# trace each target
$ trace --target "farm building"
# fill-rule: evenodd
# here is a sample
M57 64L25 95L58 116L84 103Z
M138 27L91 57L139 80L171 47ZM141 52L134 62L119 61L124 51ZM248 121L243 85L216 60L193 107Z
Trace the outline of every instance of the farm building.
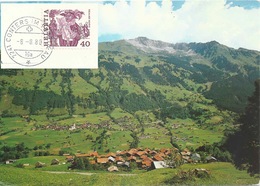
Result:
M206 160L208 163L215 162L218 160L214 157L212 156L208 156L207 155Z
M197 153L193 153L191 156L191 158L193 162L197 162L201 160L201 156Z
M11 159L7 160L6 159L5 164L12 164L17 160Z
M151 168L152 169L168 168L169 166L164 162L166 161L153 161Z
M117 167L115 166L110 166L108 169L109 172L114 172L117 171L115 172L119 171Z

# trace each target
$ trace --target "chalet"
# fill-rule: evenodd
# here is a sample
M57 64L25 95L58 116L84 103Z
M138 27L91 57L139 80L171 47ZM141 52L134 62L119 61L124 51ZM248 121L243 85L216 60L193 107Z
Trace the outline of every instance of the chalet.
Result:
M112 172L119 171L117 167L115 166L110 166L108 169L109 172Z
M142 155L146 155L148 153L145 151L139 151L135 154L138 155L140 158Z
M185 150L181 152L181 155L184 156L190 156L191 154L192 153L186 150Z
M68 129L71 131L76 130L76 124L75 123Z
M130 167L130 163L128 162L117 162L117 165L120 166L125 166Z
M117 156L115 159L116 162L125 162L125 161L121 156Z
M119 156L123 156L127 154L127 151L117 151L116 155Z
M163 161L154 161L151 166L151 169L157 169L164 168L168 168L169 166Z
M145 152L150 153L152 151L148 148L147 148L143 151L147 151Z
M148 158L148 156L147 155L143 155L139 158L144 159Z
M114 157L110 156L108 157L108 161L113 162L115 162L116 161Z
M201 156L197 153L193 153L191 156L191 160L194 162L199 162L201 160Z
M94 157L98 157L98 155L99 155L97 151L95 151L89 154L91 155L89 156Z
M151 165L153 161L151 158L145 158L147 159L143 159L142 164L143 169L144 168L151 167Z
M157 155L153 156L153 159L156 161L163 161L164 160L159 154L155 154Z
M131 162L136 161L137 158L135 156L131 156L126 159L129 161L133 161Z
M128 156L132 156L136 154L138 151L137 149L130 149L127 153Z
M39 162L40 161L36 162L35 167L36 168L41 168L45 166L45 163Z
M208 156L205 158L208 163L215 162L218 160L214 157L212 156Z
M165 157L167 156L163 153L161 152L158 153L154 155L154 156L158 155L164 158Z
M164 148L160 150L160 152L166 154L164 153L168 152L168 149L164 149Z
M114 157L114 159L117 155L115 153L111 152L109 153L105 156L110 157Z
M167 157L168 156L171 154L172 154L173 150L169 149L164 153ZM178 152L178 149L176 148L175 147L174 152Z
M101 164L105 164L108 163L109 159L108 161L108 158L97 158L97 163Z
M67 163L68 162L72 162L74 160L74 156L66 156Z
M54 158L51 162L51 165L58 165L59 164L59 160L55 158L55 160Z
M90 157L90 155L88 154L76 154L74 155L78 158L83 157Z
M182 156L182 158L184 161L184 163L190 163L191 161L190 156Z
M157 154L157 152L153 150L153 151L148 152L150 153L148 154L153 155Z
M5 163L6 164L12 164L17 161L13 159L8 159L10 160L6 160Z

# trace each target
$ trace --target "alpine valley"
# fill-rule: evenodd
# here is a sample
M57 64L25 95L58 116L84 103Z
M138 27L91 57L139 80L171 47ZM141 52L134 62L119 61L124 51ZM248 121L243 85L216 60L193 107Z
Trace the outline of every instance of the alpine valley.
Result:
M40 160L49 164L52 157L65 161L62 155L89 154L96 152L104 154L126 151L133 148L139 150L149 149L158 152L162 149L177 149L181 152L186 151L194 152L204 146L209 146L221 142L228 131L234 131L237 126L236 122L239 114L243 113L248 103L248 99L255 91L254 82L259 78L260 52L243 48L235 49L223 45L215 41L204 43L179 43L175 44L139 37L135 39L99 43L99 68L92 70L87 69L17 70L0 70L0 135L1 161L4 162L9 159L16 159L18 163L31 163L27 171L33 171L35 163ZM214 156L220 161L228 161L227 154L223 159L214 151L200 154L202 159L210 155ZM10 149L17 147L19 143L25 150L17 155ZM167 184L167 182L158 179L156 184ZM69 165L61 165L66 171ZM4 147L9 147L8 156ZM54 170L47 166L43 170ZM12 179L2 181L12 183ZM233 166L230 164L223 164L223 166ZM4 165L0 169L6 169ZM247 182L235 182L231 184ZM197 182L203 184L208 182ZM38 158L46 158L42 160Z

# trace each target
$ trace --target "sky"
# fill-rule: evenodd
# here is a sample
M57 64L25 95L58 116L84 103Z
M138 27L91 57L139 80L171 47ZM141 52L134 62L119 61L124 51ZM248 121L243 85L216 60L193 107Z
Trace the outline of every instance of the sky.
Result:
M242 1L236 0L167 0L157 1L133 0L127 1L123 0L113 1L94 0L99 4L99 42L109 41L113 41L121 39L132 39L140 36L172 43L189 42L208 42L214 40L230 47L237 48L241 47L260 51L260 0L246 0ZM87 0L81 0L81 2L87 2ZM66 0L61 1L65 2Z

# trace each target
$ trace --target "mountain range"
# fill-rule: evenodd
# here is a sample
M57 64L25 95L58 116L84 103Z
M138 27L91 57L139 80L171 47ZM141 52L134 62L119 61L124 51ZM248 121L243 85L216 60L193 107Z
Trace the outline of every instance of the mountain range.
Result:
M54 69L50 70L0 70L0 108L3 115L44 114L54 115L98 113L104 111L108 112L118 108L130 113L134 113L140 110L154 112L159 109L174 108L172 113L186 110L187 105L196 103L200 104L211 103L221 110L229 110L235 112L242 112L247 103L247 98L252 94L254 87L254 82L259 76L260 52L241 48L235 49L225 46L215 41L204 43L181 43L175 44L149 39L142 36L135 39L99 43L99 68L95 70L82 69L76 70L67 69L63 70ZM180 117L181 113L177 113L175 117Z

